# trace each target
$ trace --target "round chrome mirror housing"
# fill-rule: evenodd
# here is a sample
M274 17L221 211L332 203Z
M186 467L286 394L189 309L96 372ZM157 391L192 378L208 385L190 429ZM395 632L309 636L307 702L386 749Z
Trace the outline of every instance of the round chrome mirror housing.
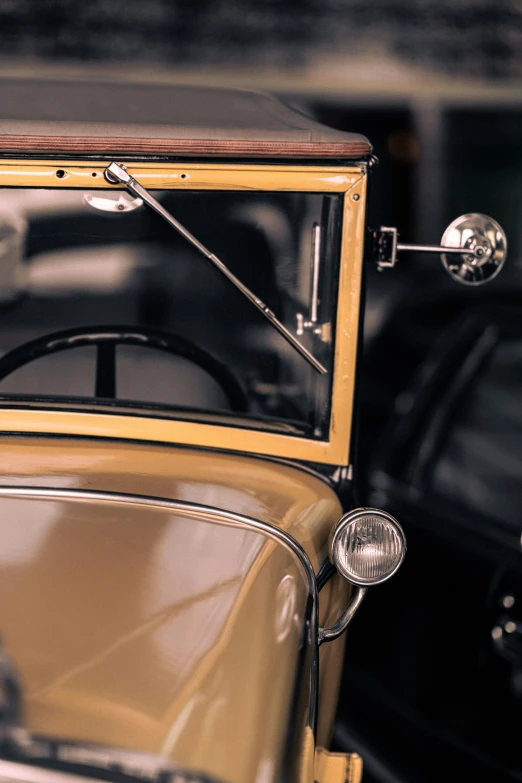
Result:
M462 248L462 254L456 253L441 253L441 259L444 267L454 281L465 285L479 286L495 278L503 267L507 256L507 239L504 231L496 221L485 215L477 213L469 213L459 217L450 224L444 233L441 242L442 246L450 248Z
M386 512L370 508L355 509L344 515L334 529L330 544L330 558L339 573L352 584L363 587L379 584L387 580L396 573L403 561L406 551L406 540L403 530L395 518Z

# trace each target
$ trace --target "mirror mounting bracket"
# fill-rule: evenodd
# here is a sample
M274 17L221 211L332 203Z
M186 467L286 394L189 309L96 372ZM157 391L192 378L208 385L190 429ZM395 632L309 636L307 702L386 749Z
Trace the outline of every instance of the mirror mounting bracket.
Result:
M382 271L388 268L394 268L397 262L397 254L398 232L396 228L382 226L378 229L370 231L370 245L369 252L370 260L376 264L379 271Z

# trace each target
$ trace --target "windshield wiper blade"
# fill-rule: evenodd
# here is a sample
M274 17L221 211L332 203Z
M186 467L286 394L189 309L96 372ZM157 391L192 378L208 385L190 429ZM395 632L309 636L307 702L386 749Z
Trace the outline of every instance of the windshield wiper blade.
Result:
M111 184L123 184L131 195L139 198L176 230L205 257L256 307L288 342L297 351L321 374L326 374L327 370L299 340L282 324L268 306L237 278L225 264L196 238L147 191L135 178L128 174L124 166L112 162L105 170L105 179Z

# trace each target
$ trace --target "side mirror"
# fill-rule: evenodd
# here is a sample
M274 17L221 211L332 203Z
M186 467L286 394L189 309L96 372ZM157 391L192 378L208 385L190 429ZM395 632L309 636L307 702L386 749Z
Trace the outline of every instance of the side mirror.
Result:
M371 257L377 264L379 271L394 267L397 262L397 254L404 251L440 254L442 264L454 281L466 285L477 286L488 282L498 275L504 265L507 255L507 241L505 233L501 227L494 219L480 213L469 213L459 217L452 222L443 234L440 246L405 244L399 243L397 229L384 227L371 232Z
M488 216L476 213L472 213L461 216L453 221L447 228L442 237L441 246L452 249L441 254L442 263L446 270L455 281L465 285L477 286L488 282L498 275L504 265L507 255L507 239L505 233L499 224ZM466 249L464 253L455 252L455 249Z
M319 644L336 638L343 633L358 609L369 586L379 584L387 580L396 573L404 559L406 551L406 540L403 530L395 518L386 512L376 509L365 508L352 511L343 516L332 531L329 548L331 561L340 575L356 587L349 605L337 622L331 626L319 630Z

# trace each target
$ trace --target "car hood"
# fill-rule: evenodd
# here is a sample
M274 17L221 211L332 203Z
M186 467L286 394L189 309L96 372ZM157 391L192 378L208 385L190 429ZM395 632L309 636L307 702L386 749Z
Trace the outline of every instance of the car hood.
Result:
M161 754L186 768L201 771L227 781L276 780L280 773L293 703L307 704L309 681L300 652L310 608L310 579L298 555L269 531L277 518L279 530L290 531L318 565L337 502L332 492L319 480L297 470L260 461L183 451L163 453L163 469L158 471L160 450L129 455L93 452L71 443L68 474L55 444L38 444L40 463L35 471L35 454L21 444L9 443L11 475L3 485L46 486L45 493L0 494L0 613L4 643L18 671L24 695L25 722L32 731L53 736ZM137 493L174 496L174 501L140 501ZM239 512L263 521L258 528L238 519ZM136 470L131 501L125 494L132 482L131 470ZM202 502L221 511L193 506Z

